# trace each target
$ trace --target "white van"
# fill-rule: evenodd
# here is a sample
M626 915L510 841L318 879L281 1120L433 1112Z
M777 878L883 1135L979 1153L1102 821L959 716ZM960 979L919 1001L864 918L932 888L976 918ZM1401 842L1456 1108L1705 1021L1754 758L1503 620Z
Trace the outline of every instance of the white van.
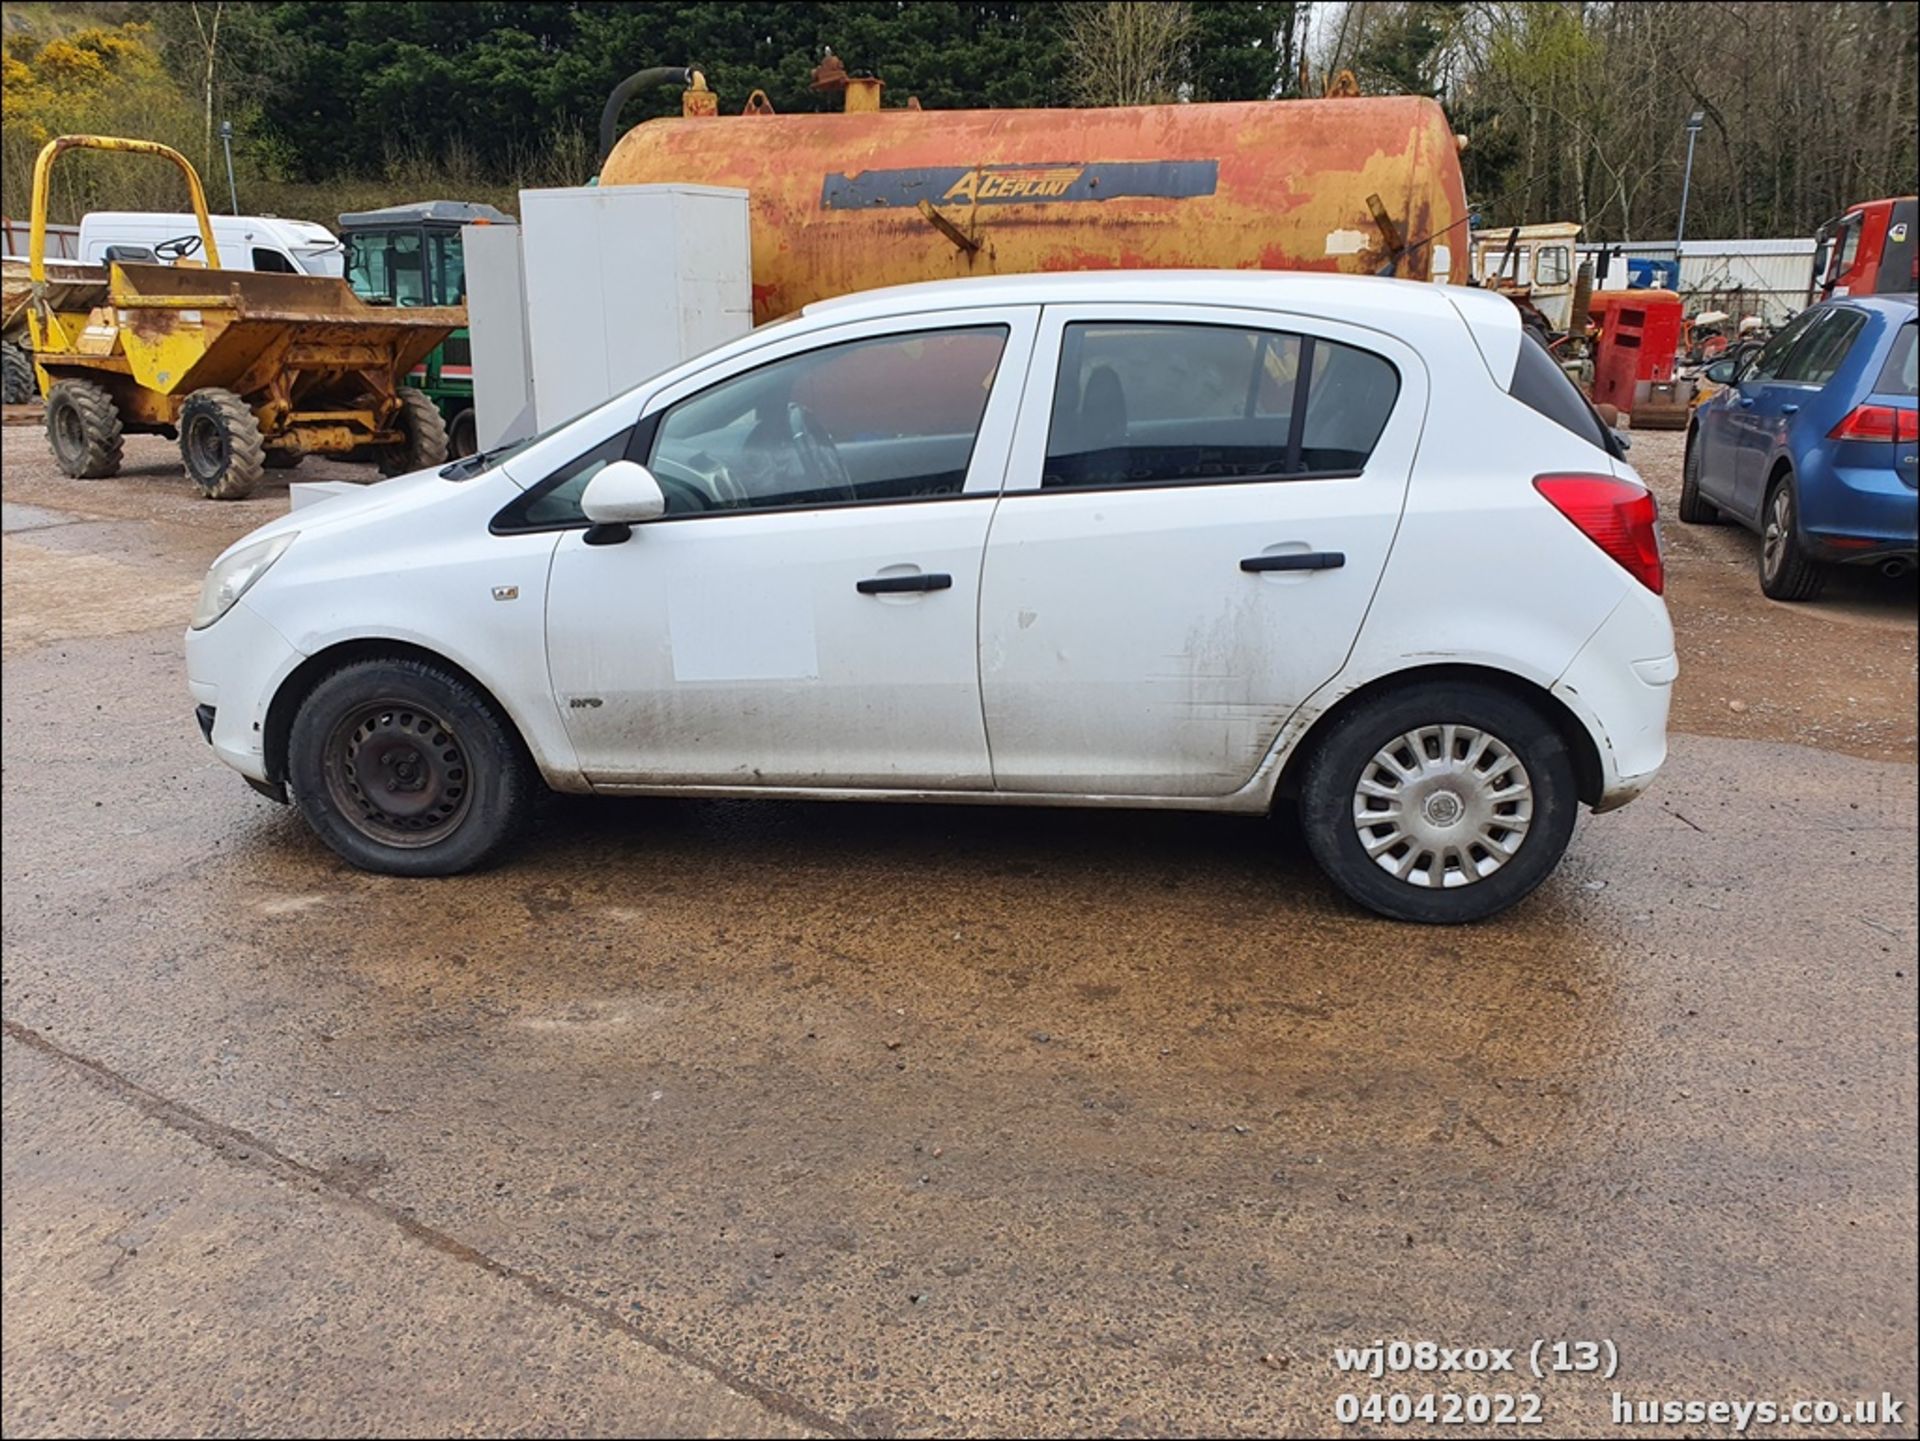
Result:
M322 225L282 218L214 215L210 219L223 268L340 277L345 273L343 244ZM105 264L109 247L125 247L134 253L114 258L170 262L181 257L200 260L197 221L192 213L129 212L96 212L84 216L79 229L78 260L89 265ZM183 253L160 248L170 241L190 239L196 242ZM138 251L157 251L152 258Z

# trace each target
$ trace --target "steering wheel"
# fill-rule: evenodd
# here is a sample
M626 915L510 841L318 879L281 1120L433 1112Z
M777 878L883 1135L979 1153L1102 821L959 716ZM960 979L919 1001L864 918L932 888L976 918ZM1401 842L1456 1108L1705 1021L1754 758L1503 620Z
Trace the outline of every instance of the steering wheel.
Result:
M725 508L738 504L744 499L738 486L722 464L708 453L702 450L682 461L656 456L649 468L669 501L669 513L702 512Z
M796 403L789 403L788 410L790 437L795 451L809 479L816 490L837 490L843 499L858 500L858 495L850 476L830 434L810 409Z
M188 258L200 251L203 245L202 238L197 234L189 234L160 242L154 248L155 255L163 260L176 261Z

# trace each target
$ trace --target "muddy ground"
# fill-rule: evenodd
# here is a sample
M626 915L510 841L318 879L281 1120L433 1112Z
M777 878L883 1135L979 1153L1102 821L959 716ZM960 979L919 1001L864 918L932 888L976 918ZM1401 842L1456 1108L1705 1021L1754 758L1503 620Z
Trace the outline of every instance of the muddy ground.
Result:
M1538 1392L1547 1434L1612 1434L1610 1399L1906 1399L1903 1423L1819 1433L1910 1435L1915 1402L1915 589L1860 577L1811 607L1764 602L1746 533L1665 526L1682 665L1671 767L1643 802L1581 825L1562 870L1521 909L1466 931L1415 930L1365 918L1331 892L1284 827L1224 818L765 803L566 802L495 872L423 884L357 874L210 758L185 697L179 634L206 563L231 539L285 507L282 474L245 504L192 500L168 445L135 439L115 481L58 478L34 429L4 430L4 1418L7 1433L737 1434L1330 1433L1343 1393ZM1335 1370L1332 1349L1398 1338L1518 1350L1519 1375L1353 1378ZM1618 1377L1526 1375L1534 1339L1613 1342ZM1633 457L1673 511L1679 438L1639 435Z

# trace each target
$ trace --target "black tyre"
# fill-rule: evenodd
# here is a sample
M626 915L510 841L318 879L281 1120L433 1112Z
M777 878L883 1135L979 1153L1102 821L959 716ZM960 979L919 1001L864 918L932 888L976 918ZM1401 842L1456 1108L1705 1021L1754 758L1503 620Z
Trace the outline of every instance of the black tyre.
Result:
M438 666L412 659L354 661L325 676L302 700L289 735L288 778L295 803L315 831L338 854L362 869L404 876L450 875L471 869L496 856L522 825L536 793L537 777L515 731L470 684Z
M46 423L49 440L60 471L73 478L107 478L120 472L124 441L121 418L110 394L104 388L91 382L67 379L54 382L47 397Z
M1568 844L1579 803L1573 762L1562 736L1539 709L1499 690L1465 683L1432 682L1377 696L1337 719L1311 752L1302 780L1300 815L1307 844L1322 869L1343 892L1369 909L1398 920L1435 924L1469 923L1496 914L1525 897L1553 870Z
M448 459L452 460L464 458L477 453L477 417L471 408L457 414L448 427Z
M444 464L448 457L448 432L437 406L425 392L413 387L403 387L400 393L401 408L395 423L407 438L403 445L381 447L375 461L383 475L395 476Z
M1701 465L1697 431L1689 431L1685 445L1682 482L1677 514L1683 523L1697 525L1714 525L1720 523L1720 513L1717 507L1703 499L1699 491L1699 473Z
M1789 602L1803 602L1817 597L1825 581L1825 568L1808 556L1798 530L1797 505L1791 474L1781 474L1770 486L1763 509L1759 564L1761 588L1768 598Z
M12 341L0 342L0 396L6 404L24 404L36 398L38 391L33 364L26 351Z
M193 392L184 403L177 422L179 445L188 477L207 499L238 500L252 494L264 471L267 451L257 418L241 398L225 389L207 388Z
M299 450L280 449L266 451L264 458L265 469L289 470L299 467L305 457L305 453Z

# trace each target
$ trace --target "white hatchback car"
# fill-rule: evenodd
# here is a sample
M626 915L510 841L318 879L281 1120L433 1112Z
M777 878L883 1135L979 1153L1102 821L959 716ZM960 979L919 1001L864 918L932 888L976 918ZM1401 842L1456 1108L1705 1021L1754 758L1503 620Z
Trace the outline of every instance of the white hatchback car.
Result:
M291 797L325 842L358 866L407 876L461 872L499 853L543 785L565 792L824 797L1180 808L1256 814L1295 796L1311 849L1334 883L1367 907L1404 920L1457 923L1496 913L1534 889L1565 850L1579 801L1603 811L1635 797L1661 765L1675 658L1652 501L1608 431L1503 299L1471 288L1257 271L1012 276L904 287L824 302L687 363L538 438L293 512L234 545L213 566L186 645L191 691L214 751L268 795Z

